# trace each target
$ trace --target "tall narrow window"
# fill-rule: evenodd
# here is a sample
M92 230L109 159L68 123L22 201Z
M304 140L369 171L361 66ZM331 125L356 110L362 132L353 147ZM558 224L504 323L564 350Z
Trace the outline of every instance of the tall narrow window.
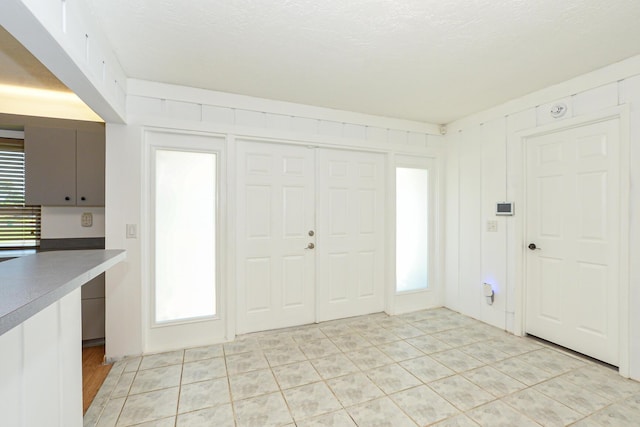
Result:
M20 139L0 138L0 248L30 248L39 246L40 240L40 225L41 211L40 206L25 206L25 172L24 141Z
M429 175L426 169L398 167L396 171L396 292L402 292L426 289L428 285L429 211L429 196L428 192L429 186Z
M208 317L216 316L216 247L217 159L216 153L182 151L158 148L155 152L155 204L154 208L155 224L155 322L161 323Z

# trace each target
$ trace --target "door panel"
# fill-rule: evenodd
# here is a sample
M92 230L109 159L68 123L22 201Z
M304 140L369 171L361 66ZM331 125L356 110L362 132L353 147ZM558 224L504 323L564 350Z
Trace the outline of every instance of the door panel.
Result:
M322 321L382 311L384 307L384 160L383 154L323 149L318 149L318 159L318 245L317 249L318 263L318 321Z
M284 327L314 322L315 318L314 278L315 274L314 251L305 249L309 242L314 242L313 238L308 236L309 230L314 230L314 152L304 147L245 141L238 141L238 148L238 273L238 332L243 333Z
M527 141L527 244L535 242L537 249L527 251L526 328L527 332L614 365L618 364L618 345L619 242L618 219L620 214L618 133L619 123L616 119L531 138Z

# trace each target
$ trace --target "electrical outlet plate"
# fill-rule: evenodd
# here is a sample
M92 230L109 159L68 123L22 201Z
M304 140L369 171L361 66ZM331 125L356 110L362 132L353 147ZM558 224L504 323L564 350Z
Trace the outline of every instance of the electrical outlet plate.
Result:
M82 213L81 220L81 226L84 227L92 227L93 223L93 217L92 213L88 212L84 212L86 213Z

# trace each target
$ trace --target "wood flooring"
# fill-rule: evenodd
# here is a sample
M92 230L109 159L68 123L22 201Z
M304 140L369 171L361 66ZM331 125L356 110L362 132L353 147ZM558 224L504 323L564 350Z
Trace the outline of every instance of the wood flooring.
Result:
M82 367L83 389L83 413L86 413L87 410L111 369L111 365L103 365L105 350L104 344L103 346L88 347L82 349Z

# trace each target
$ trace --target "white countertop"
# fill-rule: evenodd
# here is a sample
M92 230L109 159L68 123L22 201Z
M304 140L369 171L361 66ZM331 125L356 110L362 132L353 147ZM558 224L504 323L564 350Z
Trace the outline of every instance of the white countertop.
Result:
M13 259L0 263L0 336L95 277L125 259L127 253L123 250L64 250L66 251L44 252Z

